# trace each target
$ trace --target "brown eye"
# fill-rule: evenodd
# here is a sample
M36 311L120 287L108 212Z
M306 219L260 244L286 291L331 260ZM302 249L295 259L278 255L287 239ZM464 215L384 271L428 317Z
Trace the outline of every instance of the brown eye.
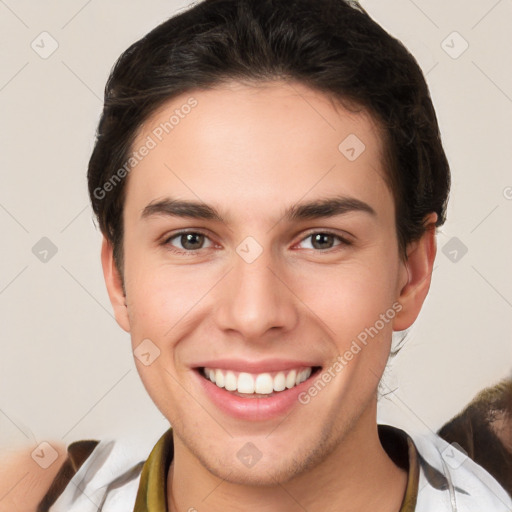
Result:
M165 240L164 245L169 247L173 252L180 253L194 252L204 248L205 241L209 240L207 236L199 232L187 231L175 234Z
M312 244L314 248L321 249L328 249L332 247L334 243L334 236L330 234L324 233L315 233L317 234L311 235L312 239Z
M188 233L180 235L180 242L185 249L192 250L200 249L204 241L204 235L197 233Z
M311 233L300 242L303 243L308 240L312 240L311 241L308 248L306 245L306 248L315 249L319 251L332 249L339 246L344 246L352 244L348 240L344 238L339 235L332 233L319 231Z

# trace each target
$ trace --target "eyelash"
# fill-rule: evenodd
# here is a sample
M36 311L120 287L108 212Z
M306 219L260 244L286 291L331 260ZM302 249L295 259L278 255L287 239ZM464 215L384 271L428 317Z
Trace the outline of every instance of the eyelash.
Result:
M170 244L170 241L187 234L199 234L209 239L208 235L199 230L186 230L175 233L163 240L162 245L168 248L172 252L178 255L195 256L203 249L185 250L177 249ZM313 250L318 253L324 253L336 251L341 246L348 246L352 245L352 242L340 235L327 230L318 230L310 232L300 240L300 243L316 234L321 234L331 236L339 240L340 243L331 248L323 250Z

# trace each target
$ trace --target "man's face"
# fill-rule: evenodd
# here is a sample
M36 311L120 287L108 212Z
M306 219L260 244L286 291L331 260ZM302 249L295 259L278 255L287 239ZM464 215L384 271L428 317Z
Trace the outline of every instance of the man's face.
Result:
M389 355L392 330L407 327L399 324L400 293L407 281L407 269L399 258L393 198L385 182L380 135L370 116L334 107L325 96L298 84L275 82L261 87L233 84L206 91L193 91L171 100L142 126L132 150L136 150L152 139L156 144L129 174L124 212L124 273L126 292L126 313L116 313L120 325L130 332L134 351L142 341L148 364L135 360L147 392L174 427L176 448L218 476L234 482L271 483L287 480L331 456L349 439L362 441L375 426L376 389ZM184 208L173 209L170 200L193 202L217 210L219 218L207 218ZM300 208L302 204L341 198L343 207L328 215L329 208ZM178 110L180 114L167 135L160 127ZM191 108L182 108L192 96L198 104ZM258 386L260 395L250 395L251 382ZM281 389L269 396L268 385Z

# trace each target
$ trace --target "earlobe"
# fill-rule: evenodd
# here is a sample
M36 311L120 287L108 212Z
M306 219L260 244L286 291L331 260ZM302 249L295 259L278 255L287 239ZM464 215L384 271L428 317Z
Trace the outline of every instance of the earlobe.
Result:
M126 301L126 297L124 293L121 277L113 256L113 248L111 243L104 236L103 239L101 253L101 259L104 277L107 290L114 312L115 318L120 327L127 332L130 332L130 326Z
M402 276L398 300L402 306L400 313L396 316L393 325L393 330L398 331L405 330L411 326L418 316L427 294L430 287L432 271L437 249L436 244L436 238L435 223L437 219L437 213L431 213L425 219L424 223L426 229L421 238L408 245L407 250L407 259L403 263Z

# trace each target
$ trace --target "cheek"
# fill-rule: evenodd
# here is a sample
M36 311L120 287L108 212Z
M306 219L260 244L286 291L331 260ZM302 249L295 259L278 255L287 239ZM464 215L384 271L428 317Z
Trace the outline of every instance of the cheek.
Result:
M193 304L200 298L200 289L193 285L193 280L189 277L182 275L179 271L173 272L163 269L159 271L154 271L150 268L140 267L131 286L127 286L127 295L129 299L130 323L133 333L142 334L148 337L152 336L156 339L161 339L172 332L173 327L185 317Z
M206 317L211 314L212 293L218 294L219 288L214 286L226 271L223 267L215 269L206 265L172 265L152 260L150 255L132 254L132 259L127 264L127 274L130 278L126 284L132 341L133 346L148 337L158 346L167 362L174 367L180 367L180 341L198 329Z
M150 266L146 260L145 264L133 265L131 270L138 269L131 274L132 280L127 286L127 295L129 299L129 308L132 348L135 352L135 361L138 373L145 388L162 414L168 418L178 421L174 416L179 408L179 403L186 403L187 397L179 383L185 369L181 358L179 341L197 319L195 305L205 293L191 283L191 276L185 275L179 270ZM137 347L143 343L148 344L149 339L149 352L154 351L158 355L150 365L143 364L142 360L137 360Z
M331 330L331 334L343 343L349 341L367 328L373 326L379 319L381 314L388 312L388 317L392 317L394 313L392 306L396 299L395 289L396 275L396 265L393 261L381 256L363 261L359 260L351 263L340 263L340 265L322 268L318 267L308 276L302 276L294 280L297 285L297 294L308 308L319 316ZM386 333L390 333L391 327L387 322L384 328L379 329ZM379 321L378 327L382 327Z

